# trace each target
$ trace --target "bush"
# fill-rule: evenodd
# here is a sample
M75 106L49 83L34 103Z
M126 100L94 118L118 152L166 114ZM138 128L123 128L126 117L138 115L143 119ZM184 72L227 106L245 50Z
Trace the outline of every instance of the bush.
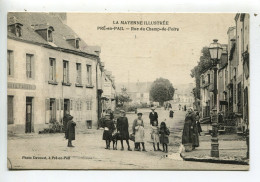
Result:
M56 121L58 120L55 119L53 119L50 121L49 128L46 128L40 131L39 130L39 134L54 133L60 133L64 132L63 127L64 126L60 123Z

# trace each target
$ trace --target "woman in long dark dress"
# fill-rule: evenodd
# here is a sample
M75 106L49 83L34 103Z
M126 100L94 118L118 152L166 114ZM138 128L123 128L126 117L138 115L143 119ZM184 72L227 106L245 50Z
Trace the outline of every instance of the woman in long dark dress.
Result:
M188 112L185 117L184 128L183 127L182 142L183 146L184 145L186 153L187 152L188 152L192 150L193 140L193 123L195 122L195 118L192 108L190 108L189 107Z
M195 116L194 115L195 119L196 120L192 121L193 134L192 137L192 148L194 151L195 147L199 147L199 139L198 128L197 121L199 120L199 116L193 112L193 116L194 114Z
M117 130L119 133L119 137L121 141L121 148L122 146L121 150L124 150L123 141L124 140L126 140L126 142L128 146L128 150L131 151L132 151L129 144L129 126L127 117L125 117L125 111L123 110L119 111L121 112L121 116L117 119Z

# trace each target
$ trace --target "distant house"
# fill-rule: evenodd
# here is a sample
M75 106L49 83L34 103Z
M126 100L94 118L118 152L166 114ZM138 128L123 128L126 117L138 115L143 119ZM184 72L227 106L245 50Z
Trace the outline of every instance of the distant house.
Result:
M116 92L120 94L122 92L122 88L126 88L127 89L127 93L129 94L132 101L131 102L131 103L140 104L150 104L150 98L149 94L152 83L153 82L140 82L132 83L134 82L129 83L125 82L126 83L117 83L116 86Z

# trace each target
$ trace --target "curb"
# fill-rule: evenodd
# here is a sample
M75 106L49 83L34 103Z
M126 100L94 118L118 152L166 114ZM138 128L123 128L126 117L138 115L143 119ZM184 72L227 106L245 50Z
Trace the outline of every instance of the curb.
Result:
M181 154L183 153L180 153L180 157L185 161L203 162L214 163L230 164L246 165L249 165L249 162L248 161L244 161L230 160L221 159L211 158L206 158L208 159L202 158L186 157Z

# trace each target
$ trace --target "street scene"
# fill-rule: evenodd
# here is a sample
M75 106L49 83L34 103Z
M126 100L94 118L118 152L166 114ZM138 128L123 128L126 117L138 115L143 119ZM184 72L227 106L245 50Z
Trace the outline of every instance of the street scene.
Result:
M10 12L7 19L8 25L7 65L8 83L7 97L8 121L8 168L12 170L35 169L73 169L96 170L100 169L119 170L249 170L249 107L250 103L249 96L250 91L249 70L249 15L244 13L230 14L177 14L171 13L161 14L129 13L52 13Z

